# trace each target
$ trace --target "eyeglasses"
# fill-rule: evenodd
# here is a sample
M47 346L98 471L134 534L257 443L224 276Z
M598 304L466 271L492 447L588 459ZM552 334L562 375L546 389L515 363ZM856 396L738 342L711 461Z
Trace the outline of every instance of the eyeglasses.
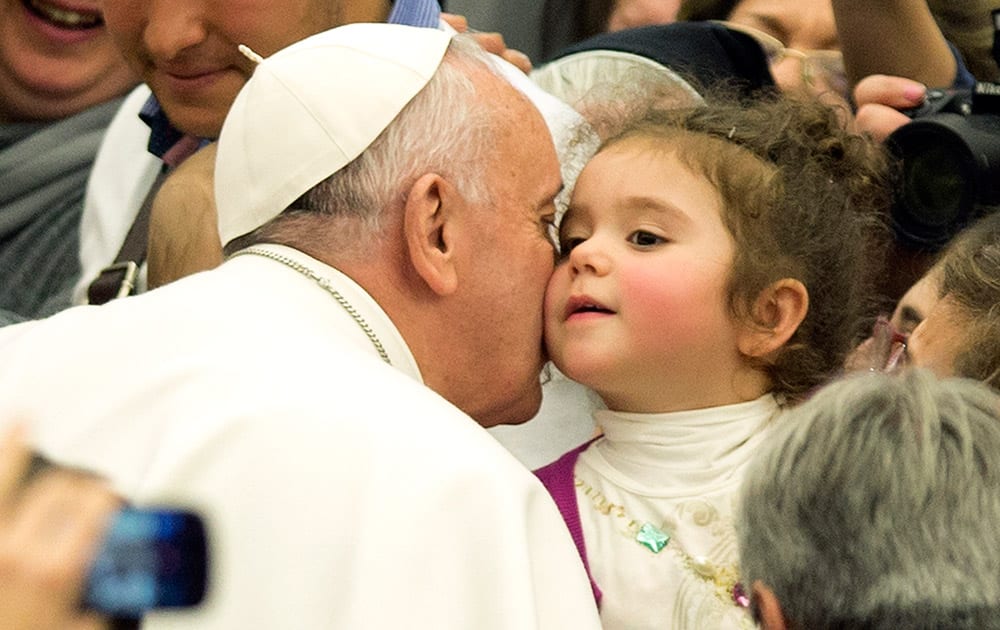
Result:
M847 98L849 85L844 66L842 52L834 50L800 50L786 47L780 40L770 34L742 24L725 21L713 21L733 31L742 33L754 39L761 47L769 64L773 66L786 58L794 58L800 61L802 83L810 87L826 87Z

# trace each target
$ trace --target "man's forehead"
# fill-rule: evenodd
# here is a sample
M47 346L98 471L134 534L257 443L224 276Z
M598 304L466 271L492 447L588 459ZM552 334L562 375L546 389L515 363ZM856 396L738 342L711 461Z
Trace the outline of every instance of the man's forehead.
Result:
M556 200L557 214L561 214L566 208L578 175L585 165L596 151L600 141L596 133L578 112L562 100L545 91L522 72L509 64L498 62L498 69L518 90L528 98L543 120L558 160L561 180L562 189Z

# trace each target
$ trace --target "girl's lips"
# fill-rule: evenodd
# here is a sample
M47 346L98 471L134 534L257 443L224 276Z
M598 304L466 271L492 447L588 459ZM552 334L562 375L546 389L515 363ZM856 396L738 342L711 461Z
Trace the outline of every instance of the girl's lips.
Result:
M586 296L572 296L567 302L565 312L565 320L575 316L596 315L609 315L615 312L606 307L598 301Z

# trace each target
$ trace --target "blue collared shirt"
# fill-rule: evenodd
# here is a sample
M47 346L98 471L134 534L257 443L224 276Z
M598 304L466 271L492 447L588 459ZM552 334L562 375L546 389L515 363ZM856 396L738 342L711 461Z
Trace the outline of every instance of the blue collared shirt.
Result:
M151 95L141 109L139 116L150 128L150 137L147 147L150 153L162 159L164 154L184 138L185 134L172 125L156 99L155 95ZM388 23L430 28L438 28L441 10L438 0L395 0L387 20ZM201 145L207 144L211 140L202 140Z

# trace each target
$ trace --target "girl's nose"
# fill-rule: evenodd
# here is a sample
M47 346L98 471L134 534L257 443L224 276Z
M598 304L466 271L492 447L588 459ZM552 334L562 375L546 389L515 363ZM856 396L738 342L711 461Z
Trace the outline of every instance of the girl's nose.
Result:
M600 239L593 236L575 245L569 254L569 263L574 274L585 273L591 273L597 275L605 275L609 270L612 263Z

